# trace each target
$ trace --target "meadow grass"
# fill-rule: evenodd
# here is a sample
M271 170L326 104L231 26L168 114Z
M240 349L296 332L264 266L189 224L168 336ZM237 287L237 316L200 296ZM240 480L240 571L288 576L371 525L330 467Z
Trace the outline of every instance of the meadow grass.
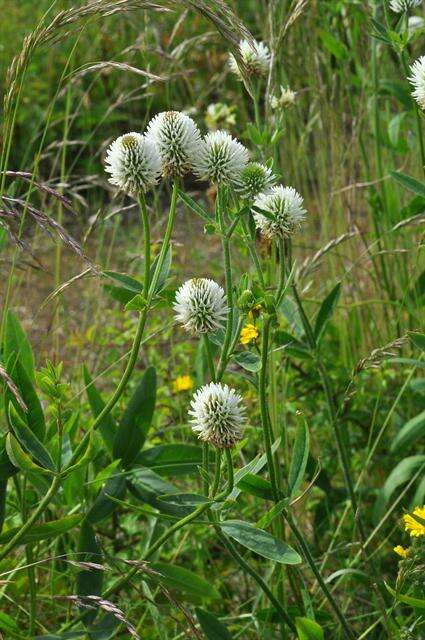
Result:
M0 234L3 269L0 373L3 383L0 447L0 632L7 638L296 638L419 639L425 637L424 548L424 331L425 271L423 229L425 211L423 109L412 97L410 65L424 53L425 21L423 4L396 13L388 0L171 1L119 0L5 2L0 63L3 93ZM254 161L266 164L279 182L302 195L306 218L277 240L268 230L276 223L270 201L239 191L236 163L227 177L202 173L202 143L197 141L189 173L165 176L149 193L127 195L106 181L105 158L110 142L129 131L142 132L155 115L170 109L190 115L203 133L224 129L245 145ZM205 306L188 334L180 321L192 293L185 292L178 318L172 308L181 284L193 278L212 278L225 295L222 328L204 332ZM239 408L233 406L225 442L213 407L230 401L221 383L235 389L246 424L239 430ZM254 38L269 47L264 73L252 68L238 42ZM191 396L209 383L206 408ZM212 429L199 418L201 410L211 411ZM228 65L229 52L235 55L239 78ZM191 428L191 405L202 441Z

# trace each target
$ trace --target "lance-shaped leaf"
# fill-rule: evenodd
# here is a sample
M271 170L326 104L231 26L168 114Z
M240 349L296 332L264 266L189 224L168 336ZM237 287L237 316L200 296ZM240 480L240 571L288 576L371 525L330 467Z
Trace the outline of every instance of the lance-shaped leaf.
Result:
M298 564L302 561L300 555L288 545L264 530L258 529L249 523L237 520L228 520L220 523L220 527L225 533L243 546L268 559L285 564Z
M53 472L56 472L56 467L48 451L19 415L13 406L9 404L9 419L14 435L24 449L43 467Z
M119 426L114 442L113 452L114 458L118 458L122 460L123 467L128 468L136 458L144 443L150 426L154 411L156 396L156 371L154 367L149 367L145 372L130 401Z
M6 318L3 351L3 358L6 363L13 353L21 363L32 383L35 383L34 362L34 357L31 345L26 334L15 315L12 311L8 310Z
M95 386L85 364L83 367L83 376L87 395L92 413L95 418L99 415L105 406L105 404L100 394ZM110 412L100 423L98 428L105 443L108 449L112 451L114 439L116 434L117 428L116 423Z

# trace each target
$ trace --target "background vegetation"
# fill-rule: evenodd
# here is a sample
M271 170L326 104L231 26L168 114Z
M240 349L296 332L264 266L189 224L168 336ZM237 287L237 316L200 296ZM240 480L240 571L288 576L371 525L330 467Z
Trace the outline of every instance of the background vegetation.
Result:
M68 458L95 414L117 386L133 338L138 314L125 308L129 290L105 271L142 276L142 240L135 202L116 194L106 179L102 163L108 143L128 130L143 131L151 116L165 109L187 110L204 131L214 125L206 111L212 102L229 106L231 119L215 126L225 126L261 158L271 156L276 170L304 196L308 217L293 246L298 286L310 319L316 320L327 298L326 332L321 336L320 355L330 379L366 536L362 540L349 506L326 402L314 359L305 352L303 326L292 295L287 295L278 312L278 335L272 362L272 413L283 475L289 472L300 423L309 426L310 452L302 487L292 510L324 579L358 638L425 638L423 618L423 557L401 568L392 547L408 542L400 517L425 502L423 318L425 297L423 147L421 121L406 78L408 66L424 52L425 28L413 30L382 1L318 0L226 1L242 23L228 17L221 2L153 2L141 9L137 0L99 2L3 0L0 39L0 75L4 97L1 232L3 367L16 346L43 403L50 454L58 454L56 427L59 418L67 435L61 449ZM174 491L200 493L202 484L201 455L186 415L192 389L178 391L177 377L190 375L194 389L207 378L203 350L174 324L169 302L184 279L199 275L224 281L219 236L205 234L204 221L180 201L173 239L173 263L162 299L152 316L134 375L111 420L120 420L144 373L156 369L157 396L151 424L138 463L145 473L138 492L125 491L125 478L96 434L79 468L69 474L41 518L6 556L0 548L0 630L6 638L135 637L164 639L194 637L224 638L223 623L230 638L292 638L254 580L237 566L208 523L185 528L170 539L150 565L142 565L129 584L91 611L88 632L69 596L105 592L162 532L170 517L157 497ZM293 617L317 621L299 632L299 638L347 638L305 559L297 569L285 569L240 546L239 550L279 596ZM46 494L49 480L23 461L20 473L12 476L4 440L9 427L5 400L2 423L3 443L0 464L4 550ZM228 72L227 55L241 36L242 25L271 48L275 67L259 98L259 114L244 84ZM245 440L234 456L234 469L241 469L263 452L255 374L233 362L227 376L245 398L250 418ZM228 517L259 524L273 505L265 485L250 478L239 485ZM165 182L148 201L154 251L159 251L170 188ZM214 190L188 177L184 189L208 211L214 210ZM282 85L296 91L295 105L273 111L267 98ZM232 254L235 283L248 268L249 254L241 240ZM395 587L400 569L402 591L422 599L419 608L399 601L383 585ZM273 278L270 246L258 243L258 249ZM102 510L84 525L81 517L98 506ZM16 198L16 215L7 215L8 198ZM287 526L281 535L294 547L298 546ZM172 566L187 569L191 576L172 575ZM167 576L162 581L148 572L156 570ZM425 18L423 5L411 13ZM287 335L302 343L288 347ZM256 474L267 482L265 465ZM82 559L102 566L81 566ZM262 315L255 320L261 336ZM257 353L256 345L240 348ZM49 531L42 523L55 522Z

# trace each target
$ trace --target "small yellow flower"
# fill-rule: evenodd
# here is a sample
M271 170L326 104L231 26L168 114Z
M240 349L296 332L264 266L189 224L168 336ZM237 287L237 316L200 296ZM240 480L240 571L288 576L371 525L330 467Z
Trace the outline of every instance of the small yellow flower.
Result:
M240 339L240 343L244 345L248 344L256 340L259 334L258 329L252 324L247 324L241 329Z
M409 514L403 516L405 531L408 531L412 537L418 537L425 536L425 524L421 523ZM423 520L425 520L425 505L422 507L416 507L413 511L413 515L417 516Z
M188 375L184 375L182 376L178 376L173 382L173 393L178 393L190 390L193 386L193 382L192 378Z
M409 549L404 548L402 545L398 545L393 548L394 552L402 558L407 558L409 554Z

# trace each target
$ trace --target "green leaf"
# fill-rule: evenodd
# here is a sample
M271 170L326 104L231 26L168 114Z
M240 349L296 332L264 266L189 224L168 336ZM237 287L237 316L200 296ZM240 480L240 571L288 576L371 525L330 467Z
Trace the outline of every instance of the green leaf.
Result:
M95 418L99 415L105 406L105 404L100 394L95 387L86 365L83 365L83 376L88 399L92 413ZM103 440L109 451L112 451L117 428L117 425L110 412L108 415L103 418L98 427Z
M416 332L409 332L408 334L410 339L415 345L417 347L421 350L425 352L425 334L423 334Z
M73 514L60 519L54 520L34 526L28 531L24 535L20 540L20 544L32 543L54 538L74 528L81 522L82 516L81 514ZM19 526L8 530L0 535L0 544L5 544L11 540L21 528Z
M143 451L138 455L136 463L150 468L160 475L164 476L169 475L179 475L198 472L198 467L202 462L202 448L194 445L178 444L165 444L150 448Z
M208 640L232 640L232 636L228 630L220 620L210 613L200 608L195 608L196 615L202 630Z
M390 171L391 177L405 188L413 192L422 197L425 197L425 187L424 183L419 181L412 177L400 172L396 172Z
M126 481L125 476L115 476L107 480L104 487L100 492L87 514L86 517L87 522L91 524L97 523L113 513L117 507L117 504L112 501L109 496L115 497L121 499L124 497L126 488Z
M156 398L156 371L154 367L149 367L145 372L133 395L125 412L114 440L113 452L114 458L120 458L124 468L128 468L135 459L143 446L151 423L154 411Z
M40 401L30 378L20 360L16 361L12 354L7 363L6 368L16 385L27 408L26 412L23 411L13 394L8 391L7 396L20 416L28 425L40 441L44 441L46 427L43 410Z
M415 608L425 609L425 599L417 598L405 595L393 589L385 582L384 584L391 595L397 600L404 603L409 605Z
M12 617L7 614L3 612L0 612L0 630L7 632L13 633L15 632L19 632L19 628L16 622Z
M268 511L263 515L257 523L256 527L260 529L264 529L268 527L276 517L280 515L284 509L286 509L290 503L290 498L284 498L278 502Z
M149 567L161 575L157 578L169 588L177 590L181 592L207 599L218 599L220 596L210 582L192 572L179 566L168 564L163 562L150 563Z
M9 405L9 419L14 435L24 449L43 467L53 472L56 472L56 466L51 458L50 454L44 446L21 418L12 405Z
M35 384L35 363L32 348L26 334L12 310L8 310L6 318L4 341L4 347L3 358L6 363L12 354L16 356L22 364L31 382Z
M185 205L198 215L205 221L209 223L214 222L214 218L194 200L188 195L184 192L178 189L178 194L179 198L183 201Z
M267 500L273 500L273 494L271 485L269 481L257 475L251 473L247 473L236 485L244 492Z
M320 30L320 36L325 47L333 56L339 60L344 60L348 58L348 52L345 46L342 41L337 39L328 31Z
M339 300L341 289L341 283L337 283L336 285L324 300L321 306L316 319L314 330L314 334L316 341L319 341L324 332L325 328L333 313Z
M16 438L12 433L8 433L6 437L6 450L11 463L16 467L26 472L43 473L50 473L49 471L33 462L31 458L23 449Z
M294 447L292 455L288 478L289 494L292 498L296 494L302 482L307 464L309 453L309 433L308 428L304 421L300 421L296 433Z
M220 527L225 533L245 547L266 558L285 564L299 564L302 560L298 553L288 545L284 543L267 532L257 528L250 524L239 520L228 520L220 523Z
M256 373L261 370L261 359L259 355L255 353L248 351L243 351L238 353L234 356L234 360L243 368L248 371Z
M391 497L398 487L408 482L411 478L421 467L425 467L425 455L416 455L405 458L397 464L388 477L378 495L375 506L374 515L376 521L379 521L385 512L389 501Z
M411 419L402 427L395 437L391 445L391 451L394 452L418 439L420 437L425 434L425 410Z
M324 640L324 634L323 630L318 623L308 618L300 617L296 617L295 622L299 640Z
M83 520L80 531L78 546L78 553L77 560L83 562L89 562L101 564L103 559L102 549L96 537L93 529L87 520ZM79 572L77 578L77 593L81 596L87 596L91 595L100 596L102 592L103 576L103 571L95 569L86 569ZM86 622L93 621L95 612L89 612L85 619Z
M230 495L229 493L228 499L235 501L240 494L242 490L237 486L241 479L249 473L257 474L267 463L267 458L266 454L262 454L257 456L243 467L236 472L234 480L236 485ZM278 437L271 447L273 455L280 445L281 439Z

